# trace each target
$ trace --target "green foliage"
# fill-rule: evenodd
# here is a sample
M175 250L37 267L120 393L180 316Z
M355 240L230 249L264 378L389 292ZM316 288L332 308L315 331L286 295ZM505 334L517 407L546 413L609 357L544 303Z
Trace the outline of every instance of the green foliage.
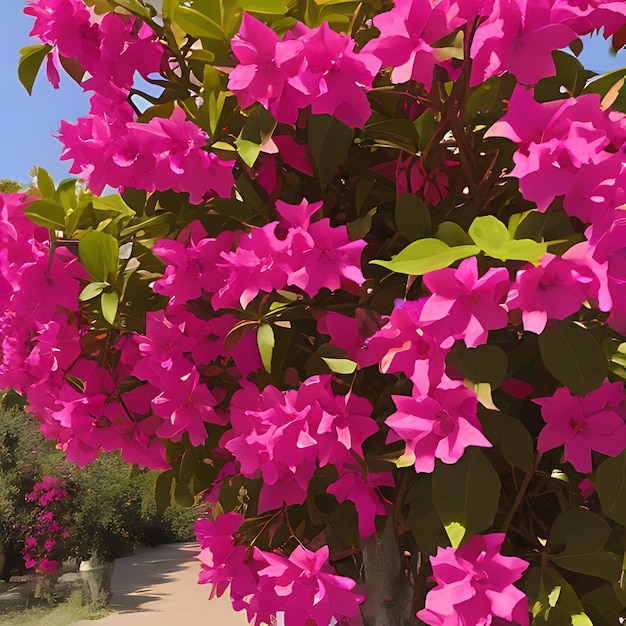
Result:
M449 466L437 460L432 480L433 501L451 543L456 548L465 538L485 530L491 526L498 508L500 493L500 480L498 474L482 451L473 447L468 449L459 461Z

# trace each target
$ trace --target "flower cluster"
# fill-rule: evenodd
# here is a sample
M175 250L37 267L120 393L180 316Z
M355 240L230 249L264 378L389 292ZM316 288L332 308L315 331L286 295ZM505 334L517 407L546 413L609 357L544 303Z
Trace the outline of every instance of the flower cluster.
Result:
M335 33L325 22L313 30L298 22L280 41L273 30L248 14L244 14L240 30L231 43L233 52L240 63L230 72L228 88L237 95L240 106L246 108L258 101L272 113L277 121L292 124L296 122L299 110L310 106L313 114L330 114L351 127L362 127L370 116L370 106L366 96L380 67L380 61L374 56L364 52L357 55L354 51L355 42L348 36Z
M487 626L496 618L524 626L529 624L528 602L523 592L513 585L528 566L528 562L516 557L501 556L500 551L505 537L505 534L474 535L468 543L458 548L439 548L436 555L430 559L437 586L428 593L425 607L416 615L424 622L432 626L464 626L468 625Z
M139 19L112 13L100 17L80 0L31 0L25 11L36 18L32 34L54 48L48 57L48 75L53 85L58 86L59 77L54 60L67 57L78 63L87 76L81 84L85 90L95 92L91 99L91 111L73 124L62 121L59 137L64 146L61 159L74 161L70 171L81 176L94 193L101 193L106 185L120 189L131 187L150 191L170 189L190 194L190 202L197 204L207 197L218 195L228 197L234 181L232 174L233 163L224 161L203 149L207 141L206 133L187 120L181 108L175 108L169 119L153 118L145 123L137 123L135 111L127 101L137 72L144 78L159 71L166 52L152 30Z
M355 395L337 396L332 392L330 376L315 376L304 381L298 389L282 392L270 385L260 392L252 385L244 383L243 388L234 395L230 407L230 421L232 428L221 438L220 445L229 451L239 463L241 473L248 478L263 478L258 507L261 512L279 508L284 504L302 503L306 497L309 482L318 466L322 467L330 463L338 469L341 483L330 488L331 493L336 491L341 502L348 499L355 503L359 516L359 526L370 534L374 531L374 518L376 514L385 514L386 510L377 489L381 485L391 485L391 474L364 476L354 458L363 458L362 443L379 429L370 415L372 408L368 401Z
M45 475L41 482L35 484L32 491L26 495L26 500L35 503L35 521L30 528L23 547L21 551L27 568L35 569L36 573L51 576L58 569L58 561L50 558L52 552L60 539L66 538L69 534L69 528L60 524L58 518L58 503L66 500L67 494L63 481Z
M198 557L202 564L199 580L201 584L213 583L216 595L221 596L229 586L232 604L235 610L245 610L249 621L257 626L271 623L278 615L282 615L286 626L309 624L313 626L323 626L345 618L350 619L358 614L358 606L365 597L354 592L355 582L351 579L331 573L331 568L328 562L329 551L327 546L311 551L300 545L287 556L279 552L265 552L257 548L236 544L237 533L244 519L240 514L232 512L218 516L215 521L201 519L196 522L195 531L202 548Z

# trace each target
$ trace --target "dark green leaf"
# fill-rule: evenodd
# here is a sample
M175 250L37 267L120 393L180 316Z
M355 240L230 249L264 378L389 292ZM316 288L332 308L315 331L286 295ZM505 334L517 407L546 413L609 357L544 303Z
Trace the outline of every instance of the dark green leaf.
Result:
M40 44L25 47L20 50L20 59L18 63L18 77L20 81L30 96L32 92L33 85L42 63L46 56L53 48L47 44Z
M275 343L275 337L273 329L270 324L262 324L258 326L257 335L257 342L264 368L267 372L271 372L271 366Z
M114 325L117 314L119 302L119 298L117 294L113 292L102 292L101 297L101 307L103 316L108 323Z
M533 465L534 459L534 441L527 429L520 420L500 412L482 411L478 413L487 439L495 445L500 446L505 460L512 465L527 472Z
M555 378L568 387L573 394L584 395L600 387L605 380L608 369L607 359L602 348L590 332L574 322L550 320L544 331L539 337L539 348L544 365Z
M370 142L374 145L378 146L396 148L415 154L418 149L419 136L414 125L410 120L402 119L390 119L366 125L361 133L360 140Z
M432 477L428 475L419 475L410 486L405 496L404 503L409 505L408 519L412 534L421 552L425 554L434 554L437 546L447 546L449 542L444 528L437 512L434 507L432 492Z
M353 139L353 130L332 116L326 115L312 115L308 127L308 139L314 170L322 188L325 189L330 181L334 178L340 166L346 162Z
M410 244L390 261L374 260L370 263L384 267L398 273L413 275L422 275L426 273L447 267L456 261L475 255L481 250L478 246L468 245L451 247L439 239L424 238Z
M584 595L581 600L586 612L593 621L593 626L613 626L621 623L619 618L623 608L622 604L611 585L605 585L594 590Z
M625 526L626 524L626 451L614 458L607 458L598 468L595 476L594 485L598 494L603 512L610 518Z
M486 382L490 383L492 389L499 387L506 374L508 363L506 353L497 346L487 344L472 348L468 348L460 344L453 348L446 360L448 364L459 369L465 378L476 384Z
M587 509L579 507L564 511L555 521L550 532L549 545L551 549L550 560L558 566L572 571L599 577L611 582L617 581L620 575L622 559L615 554L607 552L604 547L611 533L611 529L606 521L599 516Z
M110 235L97 231L90 231L83 236L79 243L79 253L80 261L87 270L93 281L114 283L117 275L119 248L117 240Z
M617 69L599 76L588 84L583 91L584 94L592 93L596 93L603 97L605 96L614 85L626 77L626 67Z
M413 241L427 236L431 228L431 220L430 213L425 203L418 197L412 194L401 194L396 197L395 214L395 221L399 232L409 241Z
M464 537L481 532L492 525L498 506L500 494L500 480L498 474L480 449L472 447L466 449L462 458L456 463L448 465L438 460L433 473L433 502L453 546L458 547Z

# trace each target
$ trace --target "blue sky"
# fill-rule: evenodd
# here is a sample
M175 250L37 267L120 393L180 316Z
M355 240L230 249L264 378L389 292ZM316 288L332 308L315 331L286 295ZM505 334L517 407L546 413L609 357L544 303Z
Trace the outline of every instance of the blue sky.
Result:
M57 181L67 175L70 163L59 160L61 145L52 135L57 132L61 118L71 122L88 111L88 96L68 77L63 75L60 90L55 90L47 83L44 72L38 77L31 98L17 80L17 66L19 58L19 49L30 44L28 35L33 19L21 13L25 3L20 0L1 0L3 4L2 11L2 31L0 35L0 82L2 93L1 111L4 122L2 129L3 144L0 153L0 178L8 178L24 182L28 181L28 173L34 165L45 167ZM598 36L585 43L585 49L580 58L584 66L599 72L626 66L626 51L622 50L615 58L608 55L608 43Z

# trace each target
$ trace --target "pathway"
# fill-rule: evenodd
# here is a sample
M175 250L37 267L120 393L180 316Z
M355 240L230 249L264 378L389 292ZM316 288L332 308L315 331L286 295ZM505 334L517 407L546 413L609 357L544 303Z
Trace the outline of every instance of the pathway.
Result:
M199 551L198 544L188 543L137 549L134 555L116 560L113 575L111 605L118 612L96 621L77 621L72 626L192 626L199 625L248 626L245 613L233 612L227 592L224 596L208 601L211 585L198 585L197 580L200 564L194 556Z

